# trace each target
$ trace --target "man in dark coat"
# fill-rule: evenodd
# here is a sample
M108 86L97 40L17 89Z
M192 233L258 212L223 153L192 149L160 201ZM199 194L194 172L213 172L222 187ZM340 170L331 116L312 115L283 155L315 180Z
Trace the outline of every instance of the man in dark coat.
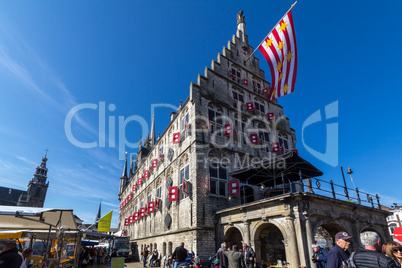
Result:
M224 241L221 245L221 247L214 256L211 257L214 258L218 258L219 262L219 266L222 268L227 268L228 266L228 259L224 253L224 252L226 249L226 244Z
M381 240L378 234L374 232L370 231L362 232L360 236L364 248L361 248L359 252L355 253L353 257L353 261L357 268L397 268L396 263L389 258L383 254L379 252L381 248Z
M172 254L172 259L175 259L174 268L178 268L177 267L180 263L184 263L187 257L188 252L184 247L184 242L181 242L180 246L176 248Z
M247 268L253 268L254 266L254 262L256 255L253 249L250 247L245 243L242 244L243 249L243 253L245 261Z
M17 250L16 243L11 242L9 243L8 243L4 246L3 251L0 255L0 268L20 268L21 265L23 260L22 256L19 255Z
M237 245L233 245L232 247L232 251L228 251L226 248L224 251L225 256L228 258L228 268L246 268L246 266L244 260L244 256L239 252L238 251L238 247Z
M341 266L342 262L347 260L349 258L349 254L347 251L350 245L350 240L353 236L349 236L346 232L338 232L335 236L336 245L328 252L327 263L327 267L325 268L338 268Z

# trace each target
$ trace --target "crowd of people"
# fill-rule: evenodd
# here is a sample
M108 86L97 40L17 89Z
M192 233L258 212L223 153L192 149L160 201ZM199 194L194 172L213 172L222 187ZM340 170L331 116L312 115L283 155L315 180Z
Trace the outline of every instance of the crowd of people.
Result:
M342 267L371 268L400 268L402 264L402 244L395 242L390 242L383 245L381 243L381 239L377 233L370 231L361 233L360 238L362 246L357 252L350 253L349 250L350 244L354 241L352 236L350 236L345 232L338 232L335 236L335 246L328 252L316 244L312 245L314 252L312 260L316 265L317 268L338 268Z
M214 268L253 268L255 263L256 254L255 254L254 250L245 243L242 244L242 248L240 250L237 244L235 244L230 248L227 247L226 242L223 242L218 250L215 255L213 255L209 260L213 260L213 264Z
M85 246L82 246L79 255L79 259L78 264L79 262L79 268L83 268L96 263L97 264L106 264L108 261L108 248L106 247L99 247L95 248L94 246L89 247ZM112 252L112 256L110 257L113 257L113 249ZM117 257L117 254L115 254L115 257Z

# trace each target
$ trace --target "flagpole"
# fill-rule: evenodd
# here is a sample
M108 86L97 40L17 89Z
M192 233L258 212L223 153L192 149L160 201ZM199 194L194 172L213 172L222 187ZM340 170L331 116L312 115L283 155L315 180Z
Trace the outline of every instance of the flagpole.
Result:
M247 59L245 62L247 62L256 51L261 45L269 34L270 34L277 24L275 24L274 28L265 36L261 42L255 49L252 53ZM283 16L279 21L280 22L287 14L295 5L297 2L297 1L293 4L292 4L288 11Z

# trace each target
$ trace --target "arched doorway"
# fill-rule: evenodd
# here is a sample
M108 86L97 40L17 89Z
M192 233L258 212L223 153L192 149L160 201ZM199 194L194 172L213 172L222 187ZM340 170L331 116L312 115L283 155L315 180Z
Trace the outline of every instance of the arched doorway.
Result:
M249 203L254 201L254 192L253 188L252 188L248 186L241 186L240 189L240 196L241 204L244 204Z
M162 256L166 256L166 249L167 245L166 247L166 242L163 242L163 245Z
M232 247L232 245L237 244L241 249L241 244L243 240L241 232L235 227L230 227L232 228L228 229L224 237L224 241L226 242L227 246L227 247Z
M333 247L335 243L334 242L330 232L323 226L319 226L316 231L314 235L314 240L313 242L318 245L322 248L327 250L328 251Z
M334 240L336 233L337 233L341 231L345 231L345 228L342 227L337 224L329 222L330 223L326 222L327 223L321 223L323 224L317 226L314 233L313 243L320 245L320 247L327 250L328 252L334 245L335 247L335 240Z
M274 266L279 265L279 259L281 263L287 260L286 255L286 251L285 246L283 242L284 238L279 228L272 224L264 224L259 228L259 232L257 234L256 241L260 241L259 247L260 248L256 250L259 251L261 263L265 263L268 266Z

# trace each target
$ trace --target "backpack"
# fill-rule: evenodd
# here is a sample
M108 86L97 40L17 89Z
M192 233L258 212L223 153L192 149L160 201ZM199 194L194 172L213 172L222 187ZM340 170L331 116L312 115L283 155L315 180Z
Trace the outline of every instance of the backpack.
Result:
M350 256L347 260L343 261L342 264L340 268L356 268L356 266L353 259L355 252L352 252Z

